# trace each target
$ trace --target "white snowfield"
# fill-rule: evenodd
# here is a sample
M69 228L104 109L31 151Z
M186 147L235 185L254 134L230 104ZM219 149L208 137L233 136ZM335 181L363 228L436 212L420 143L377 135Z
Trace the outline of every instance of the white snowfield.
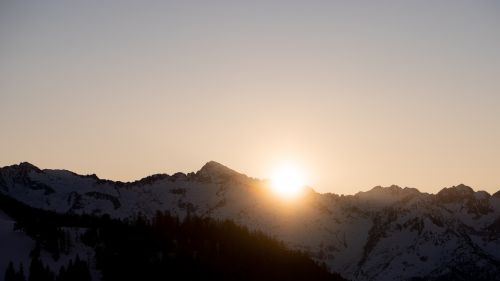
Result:
M442 275L455 268L478 271L500 277L500 192L491 195L483 191L474 192L471 188L463 185L443 189L437 194L420 193L417 189L394 186L386 187L376 187L367 192L360 192L352 196L340 196L333 194L319 194L308 188L302 198L292 201L284 201L272 195L265 181L248 177L215 162L209 162L197 173L151 176L129 184L98 179L95 175L83 176L64 170L41 170L28 163L0 168L0 192L31 206L63 213L92 214L98 215L107 214L116 218L132 218L141 215L151 218L158 211L166 211L184 218L187 214L232 220L251 229L260 230L284 242L293 248L308 252L317 261L326 263L329 268L352 280L405 280L415 277L430 278Z

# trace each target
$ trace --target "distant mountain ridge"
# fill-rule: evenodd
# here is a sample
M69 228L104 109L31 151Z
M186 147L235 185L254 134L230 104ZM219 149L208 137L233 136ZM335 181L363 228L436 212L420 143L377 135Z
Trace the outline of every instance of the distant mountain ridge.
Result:
M100 179L95 175L81 175L65 170L42 170L28 162L0 168L0 193L33 207L51 210L61 213L91 214L98 215L107 214L116 218L129 218L141 215L151 218L157 210L167 211L182 218L189 214L230 220L253 229L261 230L283 241L292 248L306 251L319 262L324 262L333 270L352 280L458 280L500 280L500 191L491 195L484 191L476 191L463 184L443 189L436 194L423 193L413 188L402 188L398 186L382 187L378 186L368 191L346 196L331 194L319 194L310 189L302 199L292 204L287 204L273 198L268 191L267 182L249 177L211 160L195 173L156 174L133 182L118 182Z

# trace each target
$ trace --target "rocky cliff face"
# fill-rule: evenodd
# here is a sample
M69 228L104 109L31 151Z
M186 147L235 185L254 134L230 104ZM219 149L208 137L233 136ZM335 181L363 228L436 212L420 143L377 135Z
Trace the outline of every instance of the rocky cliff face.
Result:
M408 280L421 278L431 280L500 280L500 197L498 192L493 195L461 185L443 189L437 194L420 193L417 189L394 186L380 187L351 196L340 196L333 194L319 194L309 189L303 198L292 203L278 200L268 191L266 182L248 177L215 162L208 162L199 172L186 174L180 173L155 175L134 182L126 183L101 180L94 175L84 176L64 170L42 170L28 163L0 168L0 193L34 207L65 213L109 214L113 217L124 218L142 215L151 218L157 210L168 211L181 217L191 214L231 220L254 229L259 229L285 242L291 247L306 251L320 262L324 262L332 269L353 280Z

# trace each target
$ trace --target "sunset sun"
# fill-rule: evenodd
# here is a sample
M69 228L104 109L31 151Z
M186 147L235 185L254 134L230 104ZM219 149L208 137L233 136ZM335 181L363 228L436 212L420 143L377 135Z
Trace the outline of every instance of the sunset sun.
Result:
M279 196L285 199L291 199L296 197L300 194L304 187L305 183L305 179L304 172L299 168L295 166L291 165L285 165L277 168L271 178L271 188L274 193Z

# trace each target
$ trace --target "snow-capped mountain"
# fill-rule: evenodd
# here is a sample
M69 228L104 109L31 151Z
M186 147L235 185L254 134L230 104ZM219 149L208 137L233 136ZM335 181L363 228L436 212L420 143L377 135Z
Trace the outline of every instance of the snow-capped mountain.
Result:
M268 190L268 182L248 177L215 162L209 162L196 173L157 174L134 182L125 183L99 179L96 175L80 175L64 170L42 170L28 163L0 168L0 193L33 207L64 213L91 214L99 215L106 214L116 218L128 218L140 215L152 218L158 209L183 217L190 214L221 219L230 219L242 225L265 232L294 248L303 250L311 254L317 261L326 263L329 268L352 280L416 280L451 280L457 278L483 280L500 280L500 192L491 195L483 191L476 191L464 185L445 188L436 194L421 193L417 189L394 186L380 187L351 196L340 196L333 194L319 194L309 188L303 198L294 202L285 202L273 196Z

